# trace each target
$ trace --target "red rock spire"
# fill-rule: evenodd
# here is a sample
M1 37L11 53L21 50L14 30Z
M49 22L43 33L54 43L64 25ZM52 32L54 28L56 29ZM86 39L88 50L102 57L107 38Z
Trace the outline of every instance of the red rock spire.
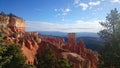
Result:
M71 46L72 44L72 46L76 45L76 34L74 33L68 33L68 45Z

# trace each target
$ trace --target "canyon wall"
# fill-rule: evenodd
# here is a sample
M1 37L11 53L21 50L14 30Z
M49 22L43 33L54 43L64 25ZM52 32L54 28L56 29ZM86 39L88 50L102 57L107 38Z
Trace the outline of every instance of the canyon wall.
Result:
M98 61L98 59L99 61L97 52L95 52L91 50L86 48L84 42L85 41L80 40L77 44L76 41L76 34L74 33L69 33L68 36L68 43L65 42L64 38L59 37L55 37L42 35L38 35L38 32L26 32L25 25L25 21L21 18L14 16L4 16L4 17L0 15L0 32L2 32L6 34L4 38L4 41L5 39L7 44L12 43L14 43L22 46L22 50L24 55L25 55L27 59L26 63L29 64L37 64L36 54L38 54L40 57L43 52L44 54L44 51L47 45L51 48L53 53L58 58L56 59L65 58L69 60L72 65L73 63L73 68L97 68Z
M9 22L8 26L12 29L14 30L12 31L17 32L25 32L26 31L25 28L26 28L25 25L25 21L22 19L18 17L10 16L9 17ZM13 28L14 28L15 29L13 29Z
M0 15L0 26L5 29L0 30L5 32L6 31L8 31L14 33L21 32L25 32L26 30L25 31L26 28L25 21L21 18L11 15ZM6 29L8 30L5 30Z
M49 46L53 51L53 52L56 56L58 58L65 58L67 59L73 64L74 68L97 68L98 62L99 61L97 52L95 52L91 50L86 48L84 43L81 39L77 44L76 39L76 34L74 33L69 33L68 36L68 43L66 44L63 38L55 37L45 36L43 35L39 35L39 37L44 43L39 44L38 54L39 52L39 54L43 53L46 46L46 44L47 46L49 42L50 43ZM63 44L58 44L58 42L62 43ZM56 45L57 43L57 47Z
M43 35L39 35L39 38L43 41L48 42L54 45L59 48L62 48L63 45L65 45L65 41L64 38L58 37L47 36Z

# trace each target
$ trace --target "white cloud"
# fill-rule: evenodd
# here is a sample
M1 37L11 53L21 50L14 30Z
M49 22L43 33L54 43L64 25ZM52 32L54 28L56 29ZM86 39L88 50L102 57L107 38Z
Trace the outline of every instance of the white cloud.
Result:
M82 10L85 10L89 7L88 4L84 3L81 3L78 5L82 7Z
M54 9L54 11L61 13L67 13L71 11L71 9L69 8L62 8L58 9Z
M103 0L95 1L91 1L87 3L80 2L80 0L74 0L75 6L76 7L80 7L78 6L82 7L82 10L87 10L88 8L92 8L94 6L100 5L101 1L105 1Z
M71 10L68 8L64 8L66 9L60 8L62 9L54 9L55 12L57 12L57 16L60 15L58 16L63 15L64 16L68 14Z
M27 28L27 31L53 31L68 32L99 32L97 31L101 30L102 26L101 28L101 24L100 26L98 19L97 21L86 21L79 20L75 21L75 23L57 23L43 22L29 21L28 20L26 24Z
M74 0L74 4L79 4L80 0Z
M63 8L62 15L67 15L68 13L69 11L70 13L70 9L68 8L64 9Z
M61 8L59 9L54 9L54 10L57 14L56 13L55 17L61 17L62 19L60 20L64 21L65 20L64 17L65 16L72 10L69 8Z
M65 12L70 12L70 10L71 9L67 8L66 7Z
M120 0L111 0L112 3L120 3Z
M102 2L99 1L95 1L97 2L89 2L90 7L91 6L95 6L100 4Z
M61 9L62 15L67 15L71 10L68 8L64 9Z

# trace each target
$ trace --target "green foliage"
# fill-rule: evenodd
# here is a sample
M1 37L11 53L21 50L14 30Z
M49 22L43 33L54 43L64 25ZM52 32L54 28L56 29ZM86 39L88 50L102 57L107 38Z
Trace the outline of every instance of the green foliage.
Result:
M29 64L25 64L22 68L34 68L34 66Z
M3 55L7 52L7 46L0 44L0 68L2 68L8 61L9 63L12 58L12 56L7 56Z
M49 68L47 67L52 68L72 68L72 64L70 64L68 60L64 59L61 59L57 60L55 56L52 52L52 50L48 47L50 46L46 46L45 53L40 56L42 57L38 57L38 63L37 67L40 68Z
M5 68L24 68L25 64L25 60L26 60L25 56L23 56L22 51L20 47L16 45L8 45L10 46L4 45L0 45L0 58L1 56L0 61L0 67Z
M99 68L109 68L113 67L116 68L120 68L120 47L115 47L107 45L105 47L101 52L100 61Z
M6 63L3 67L8 68L23 68L25 63L26 58L25 57L24 55L23 57L22 51L20 47L20 46L15 45L13 44L14 45L9 45L5 54L3 55L6 56L12 56L12 60L11 58L10 62Z
M2 34L0 32L0 38L2 38Z
M58 61L58 67L56 68L73 68L72 65L73 64L70 64L68 60L63 58L59 60Z
M111 42L116 41L117 37L118 34L117 34L120 29L120 15L117 10L116 7L113 11L112 9L111 11L106 17L106 21L104 22L100 22L100 23L104 28L104 30L100 31L99 34L101 37L102 38L108 43L111 44Z
M13 44L9 45L7 45L3 42L6 40L3 41L2 37L3 39L4 35L0 33L0 68L33 68L33 66L26 64L25 65L26 58L22 53L21 47L18 45Z
M43 54L42 55L39 59L38 57L38 68L49 68L47 67L52 68L56 68L56 59L54 55L52 54L52 50L47 46L45 50L45 53Z
M12 14L8 14L10 15L4 14L6 13L2 12L0 14L0 68L33 68L33 65L31 65L25 64L26 58L23 54L21 49L20 45L13 44L9 45L5 44L6 40L2 39L6 36L8 36L9 31L11 31L6 25L6 16L10 16L8 15L13 16L18 17ZM9 44L11 43L10 41Z
M99 34L101 37L102 38L105 40L105 46L103 50L101 50L99 58L100 58L100 61L99 68L120 68L120 33L119 35L120 27L120 15L117 10L116 7L113 11L112 9L111 11L106 17L106 21L105 22L101 22L101 24L105 29L101 31L100 32Z
M0 41L3 39L3 35L4 34L0 33Z

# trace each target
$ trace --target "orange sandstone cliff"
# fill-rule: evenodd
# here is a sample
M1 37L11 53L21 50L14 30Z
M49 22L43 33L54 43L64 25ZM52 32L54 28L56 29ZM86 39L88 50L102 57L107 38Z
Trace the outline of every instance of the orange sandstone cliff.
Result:
M91 50L86 48L84 43L81 39L77 44L76 41L76 37L75 33L69 33L68 36L68 44L66 44L63 38L56 39L58 38L56 37L54 37L44 36L43 35L38 37L41 38L41 42L42 41L39 45L38 53L40 54L43 53L45 48L48 43L49 43L49 46L53 51L57 58L65 58L67 59L72 63L74 68L97 68L98 61L99 59L98 60L98 56L97 52L95 52ZM58 44L58 45L54 45L54 44ZM58 43L59 41L59 44Z
M50 47L57 58L57 59L61 58L65 58L69 60L71 64L72 63L73 64L73 68L97 68L98 61L98 59L99 61L97 52L92 51L91 49L87 49L85 46L84 41L80 40L77 44L76 41L76 34L74 33L69 33L68 36L68 41L67 45L64 39L64 38L59 37L55 37L40 35L38 35L38 32L26 32L25 27L25 21L22 19L18 17L10 15L3 18L1 14L0 17L0 23L2 28L0 28L0 32L2 32L6 34L4 38L8 44L11 43L13 43L21 45L22 47L23 54L25 55L27 59L26 63L29 64L37 64L36 54L38 54L40 57L43 52L44 54L44 51L47 45L49 44L49 48Z

